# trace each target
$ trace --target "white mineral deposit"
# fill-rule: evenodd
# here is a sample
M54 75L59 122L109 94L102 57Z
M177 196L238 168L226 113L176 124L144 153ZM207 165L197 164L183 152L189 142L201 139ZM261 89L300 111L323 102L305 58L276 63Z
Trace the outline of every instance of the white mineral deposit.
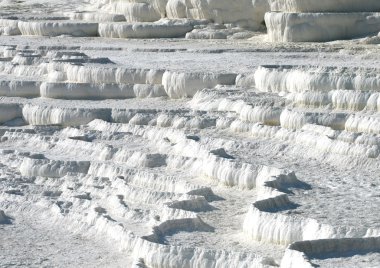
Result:
M380 0L49 0L0 0L0 267L191 268L308 268L317 267L380 268Z

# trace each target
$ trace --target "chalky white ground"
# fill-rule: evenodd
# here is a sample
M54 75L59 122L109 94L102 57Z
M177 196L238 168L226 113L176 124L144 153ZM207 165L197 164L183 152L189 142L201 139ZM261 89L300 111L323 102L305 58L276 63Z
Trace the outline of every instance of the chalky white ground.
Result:
M352 247L344 238L366 239L380 236L379 206L380 100L380 47L369 42L377 37L327 43L287 44L267 43L265 33L255 32L249 40L146 39L130 40L90 37L0 35L0 147L0 266L39 267L43 266L68 267L190 267L290 267L302 264L288 245L305 240L322 241L313 253L308 246L303 250L312 263L327 267L379 267L379 239L370 247ZM1 13L26 17L31 5L37 16L49 12L70 12L88 4L75 1L26 1L15 4L0 0ZM338 247L326 252L334 238Z

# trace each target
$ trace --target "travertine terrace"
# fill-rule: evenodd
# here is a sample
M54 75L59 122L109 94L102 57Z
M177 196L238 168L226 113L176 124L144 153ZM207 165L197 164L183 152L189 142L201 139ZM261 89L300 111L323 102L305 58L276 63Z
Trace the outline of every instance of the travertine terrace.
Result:
M229 268L260 267L380 267L380 2L376 0L105 0L28 0L22 1L0 0L0 267L171 267Z

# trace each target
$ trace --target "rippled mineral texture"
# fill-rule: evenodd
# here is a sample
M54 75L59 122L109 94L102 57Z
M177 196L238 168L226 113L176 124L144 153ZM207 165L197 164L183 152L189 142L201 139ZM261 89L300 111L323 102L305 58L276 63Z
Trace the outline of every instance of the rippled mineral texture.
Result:
M380 268L380 0L191 0L0 0L0 267L64 267L217 268L280 267L284 268L333 267Z

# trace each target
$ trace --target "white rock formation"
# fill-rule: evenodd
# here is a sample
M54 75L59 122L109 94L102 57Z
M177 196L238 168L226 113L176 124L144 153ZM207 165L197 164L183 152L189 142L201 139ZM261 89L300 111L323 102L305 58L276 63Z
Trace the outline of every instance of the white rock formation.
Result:
M245 82L244 86L254 86L261 91L267 92L288 93L299 93L309 91L320 91L327 92L336 89L372 91L380 91L380 77L377 69L343 68L326 67L272 66L263 66L258 68L250 78L251 83Z
M88 84L84 83L80 84L76 83L43 83L41 86L41 97L53 98L66 99L109 99L116 98L121 99L126 98L130 98L135 96L134 92L133 85L127 85L105 84Z
M162 76L165 70L127 68L117 67L109 67L85 65L81 66L64 63L60 63L58 64L53 64L46 66L49 75L51 73L55 74L53 78L59 78L59 81L50 81L53 82L61 82L68 81L66 82L87 83L96 84L103 83L108 84L112 83L123 84L162 84ZM57 77L56 72L61 74Z
M165 9L167 0L144 0L134 1L136 0L119 1L111 0L102 6L102 10L112 13L117 14L124 14L128 22L153 22L165 17Z
M72 20L86 21L105 22L119 22L126 21L126 19L124 15L120 14L98 13L100 12L77 12L73 13L69 13L67 14L70 18Z
M272 174L264 169L264 174L258 176L262 178L257 180L257 186L259 193L258 199L251 207L245 218L243 229L245 233L255 240L272 243L288 245L297 241L326 239L331 238L357 238L375 236L379 235L379 230L374 230L362 228L356 228L336 227L329 225L320 223L313 219L304 218L299 216L276 214L275 212L279 209L288 207L292 205L286 194L276 189L282 189L293 184L295 188L300 183L291 172L288 176ZM284 263L294 261L293 256L289 257L285 257ZM335 248L329 250L336 252L341 250ZM336 240L338 244L345 244L340 240ZM374 247L370 243L369 247Z
M15 80L9 81L4 81L4 80L0 82L0 95L2 96L15 97L37 97L40 95L39 90L40 84L42 84L38 81L19 81Z
M0 35L17 35L21 34L21 33L18 27L18 21L16 20L4 19L0 19Z
M18 21L18 27L22 35L27 35L50 36L68 35L80 37L87 36L87 37L92 36L98 36L98 24L96 23L70 22L64 21L63 22L59 21Z
M282 13L270 12L265 14L265 21L268 32L268 39L273 42L322 42L331 41L339 39L350 39L367 35L373 33L378 33L380 26L380 13Z
M236 74L223 74L201 73L180 73L168 71L164 73L162 82L164 86L165 90L169 97L173 98L177 98L192 97L199 90L206 88L210 88L214 87L219 84L227 85L231 85L235 82Z
M22 115L25 121L32 125L61 125L78 126L89 122L97 118L108 119L110 115L110 111L102 109L93 109L69 108L58 108L46 106L41 106L25 105L22 109Z
M168 18L179 18L202 19L206 19L214 22L223 24L230 23L234 23L240 26L250 28L255 30L259 28L262 21L264 13L268 10L268 4L262 0L239 0L232 3L227 1L205 0L196 0L192 1L184 0L169 0L166 9Z
M186 33L191 31L193 27L190 23L184 22L174 22L167 20L163 20L155 23L149 23L145 22L139 23L99 23L99 34L101 37L116 38L172 38L185 37Z
M303 12L307 13L314 12L373 12L380 11L380 3L375 0L365 0L360 2L353 0L337 0L333 1L325 0L318 1L302 0L268 0L270 6L270 10L274 11L293 12Z
M380 134L380 129L379 122L380 118L376 116L359 116L351 115L347 120L345 127L347 131L359 133L362 132L370 134Z
M56 178L60 178L64 176L69 172L86 173L89 167L90 163L88 162L79 162L57 161L46 159L41 159L25 158L20 167L20 171L23 176L38 176Z
M380 226L376 212L379 206L378 185L380 150L380 81L377 43L379 27L379 2L344 0L329 1L273 0L105 0L75 1L32 0L18 1L0 0L0 148L0 220L2 235L0 266L32 266L41 265L83 267L125 266L140 267L313 267L313 261L341 263L344 267L356 267L359 258L376 267L379 261L370 252L379 250ZM372 36L362 39L322 44L272 44L265 42L264 15L269 10L266 25L274 41L316 41L355 37L374 31ZM109 38L141 39L145 40L118 40ZM225 41L192 39L230 39ZM49 245L35 248L30 244Z

